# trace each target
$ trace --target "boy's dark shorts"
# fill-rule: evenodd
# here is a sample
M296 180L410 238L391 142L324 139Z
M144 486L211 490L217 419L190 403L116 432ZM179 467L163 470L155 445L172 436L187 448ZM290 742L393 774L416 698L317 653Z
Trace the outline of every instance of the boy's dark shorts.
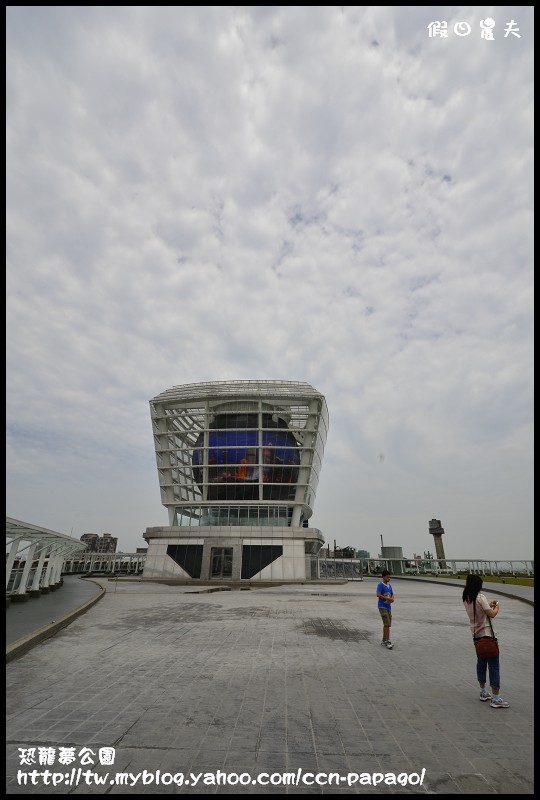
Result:
M382 618L383 624L386 627L391 627L391 623L392 615L390 611L386 609L382 608L379 608L379 611Z

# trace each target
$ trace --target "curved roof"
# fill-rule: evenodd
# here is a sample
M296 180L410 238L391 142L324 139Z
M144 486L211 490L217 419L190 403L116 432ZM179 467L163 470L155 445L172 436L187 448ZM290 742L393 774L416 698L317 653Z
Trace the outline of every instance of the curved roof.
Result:
M12 518L6 516L6 538L8 544L15 539L20 539L33 542L35 541L52 542L59 544L73 545L73 549L77 549L86 550L86 544L78 539L67 535L63 534Z
M228 397L243 397L250 396L263 397L268 396L308 398L322 397L321 393L314 389L310 384L303 382L267 380L236 380L234 381L219 381L179 385L171 388L154 397L151 402L162 402L214 398L221 396Z

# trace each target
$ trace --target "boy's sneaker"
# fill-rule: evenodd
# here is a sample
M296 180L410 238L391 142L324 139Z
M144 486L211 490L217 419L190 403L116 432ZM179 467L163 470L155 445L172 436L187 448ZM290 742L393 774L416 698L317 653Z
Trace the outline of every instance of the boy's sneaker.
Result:
M481 692L480 695L480 701L485 702L492 699L492 694L486 691L487 692Z
M381 646L386 646L388 644L388 640L384 640L384 638L381 642Z
M391 641L387 639L386 644L387 649L392 649L393 645Z
M509 707L509 703L505 701L501 698L499 696L499 699L492 699L490 706L494 708L507 708Z

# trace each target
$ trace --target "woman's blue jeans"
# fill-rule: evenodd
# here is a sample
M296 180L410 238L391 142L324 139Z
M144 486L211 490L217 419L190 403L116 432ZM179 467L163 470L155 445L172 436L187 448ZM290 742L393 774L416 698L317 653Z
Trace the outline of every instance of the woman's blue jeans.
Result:
M485 683L486 681L487 670L489 669L489 681L490 687L494 687L496 688L500 687L499 655L488 658L482 658L477 655L477 676L479 683Z

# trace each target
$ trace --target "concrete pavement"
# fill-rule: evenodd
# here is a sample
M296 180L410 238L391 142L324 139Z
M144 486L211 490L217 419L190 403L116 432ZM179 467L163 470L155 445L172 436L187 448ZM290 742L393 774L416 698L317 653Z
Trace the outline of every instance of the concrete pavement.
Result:
M104 598L63 630L7 665L7 793L94 794L172 793L225 794L379 794L400 793L533 794L533 607L517 599L504 597L496 624L501 646L501 695L511 703L510 709L494 709L478 700L474 650L458 586L396 579L391 652L380 646L382 628L375 597L376 578L336 585L298 585L207 593L200 588L97 579L106 590ZM228 776L242 773L254 780L263 773L306 772L340 775L340 785L198 785L156 784L158 770L163 774L224 772ZM71 766L109 777L106 785L78 783L44 787L43 777L25 785L17 781L17 773L48 770L72 777ZM422 785L346 785L349 773L423 774ZM82 765L81 749L90 747L95 761L100 748L114 747L114 765ZM131 786L110 784L123 771L139 776L145 769L152 782ZM59 749L72 747L77 760L68 766L58 767ZM21 756L32 747L46 764L21 764Z
M53 625L65 617L68 624L71 620L71 616L90 606L89 600L95 599L102 591L100 579L85 579L78 575L64 575L64 585L56 591L38 598L32 598L25 603L12 604L6 611L6 645L12 645L22 638L35 639L36 643L44 639L43 632L47 627ZM534 606L534 588L517 585L494 583L487 581L482 585L485 592L498 595L517 598ZM436 578L409 576L400 576L392 581L404 580L430 582L436 585L465 585L463 580L448 578ZM110 581L104 584L111 590ZM336 585L348 582L336 581Z

